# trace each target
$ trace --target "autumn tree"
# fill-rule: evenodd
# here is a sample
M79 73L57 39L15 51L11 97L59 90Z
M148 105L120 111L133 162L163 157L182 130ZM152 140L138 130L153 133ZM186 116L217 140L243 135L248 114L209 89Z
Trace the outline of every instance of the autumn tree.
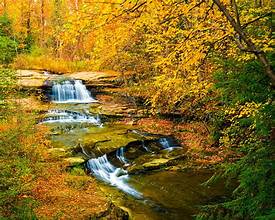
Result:
M252 53L256 56L263 66L265 70L265 72L271 80L274 85L275 83L275 77L274 72L270 63L266 56L266 55L263 49L258 47L257 46L250 38L247 34L245 30L245 27L265 17L271 17L271 11L266 11L267 9L263 7L264 2L260 1L255 1L255 6L260 6L265 12L265 13L246 23L242 25L238 6L236 0L231 0L231 6L233 9L235 17L232 16L226 6L219 0L212 0L215 4L223 14L234 30L237 36L234 39L240 50L245 52ZM267 7L271 7L271 3L267 3ZM242 44L244 43L245 45Z
M260 8L256 7L248 1L244 0L238 1L238 6L235 1L214 1L210 0L194 1L154 1L139 1L122 3L120 11L115 14L114 18L121 19L123 16L131 27L132 37L136 33L143 36L143 40L136 43L140 46L144 48L143 52L150 61L152 67L151 72L147 72L152 79L148 86L155 89L155 93L149 94L143 93L154 106L169 111L180 106L186 109L203 99L207 94L208 89L211 87L211 75L217 64L213 61L213 57L222 56L226 58L234 57L239 60L248 61L257 57L265 68L266 74L270 77L272 82L273 75L271 66L265 54L272 51L272 42L270 39L270 11L271 1L261 2ZM124 40L124 46L121 45L121 49L117 56L124 57L120 54L129 54L129 47ZM132 40L136 38L131 38L128 42L137 45ZM260 3L256 1L257 7ZM139 70L135 68L135 73Z

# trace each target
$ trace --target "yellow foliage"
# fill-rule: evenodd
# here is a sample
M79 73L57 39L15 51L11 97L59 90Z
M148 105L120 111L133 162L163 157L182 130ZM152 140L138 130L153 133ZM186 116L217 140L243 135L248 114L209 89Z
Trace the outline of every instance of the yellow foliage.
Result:
M56 73L65 73L81 71L93 70L95 69L88 69L94 67L90 65L89 66L89 62L81 61L67 61L63 59L58 59L51 56L45 55L38 56L24 55L20 55L18 56L17 56L13 63L13 68L16 69L24 69L41 70L45 70Z
M28 32L27 18L20 20L25 15L32 15L39 14L40 16L31 16L30 20L32 27L31 33L37 41L49 46L51 56L41 56L37 57L19 56L15 62L15 68L24 68L47 69L56 72L65 72L87 70L111 69L133 73L130 82L144 84L153 89L155 93L145 95L155 108L162 106L171 109L180 104L183 109L187 109L206 96L208 90L211 86L211 74L215 68L212 58L218 55L224 58L234 58L242 61L246 61L256 58L252 53L243 52L246 45L239 37L235 29L217 6L213 0L200 1L196 0L182 1L175 0L129 1L108 0L103 2L93 1L77 1L72 4L70 0L58 1L45 1L45 14L41 12L42 8L38 1L19 0L18 4L8 4L7 12L15 11L11 16L14 21L13 25L17 36L26 36ZM238 23L251 41L256 47L265 52L273 51L274 39L270 41L270 27L269 23L272 1L270 0L262 1L261 5L249 0L237 0L238 11L236 11L232 0L221 0L232 18ZM46 25L42 26L41 19L45 19Z

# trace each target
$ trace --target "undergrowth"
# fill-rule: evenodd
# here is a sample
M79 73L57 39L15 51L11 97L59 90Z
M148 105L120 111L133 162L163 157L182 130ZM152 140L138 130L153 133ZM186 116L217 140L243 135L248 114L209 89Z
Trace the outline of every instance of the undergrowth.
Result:
M230 153L231 157L227 158L225 162L220 165L219 172L211 180L221 177L227 178L228 182L234 180L238 183L230 198L227 198L223 203L206 205L202 208L202 212L197 217L197 219L275 219L275 213L274 204L275 167L274 160L275 156L274 139L272 135L272 131L274 124L275 110L273 101L274 93L259 63L254 61L243 64L230 60L232 61L225 61L222 69L216 73L216 81L215 88L220 94L218 97L220 105L212 118L213 132L213 136L217 142L219 147L223 147Z
M39 70L43 70L48 71L54 73L65 73L82 71L86 71L93 70L93 67L89 61L75 61L67 60L63 58L58 58L51 54L48 50L33 46L30 50L30 52L28 53L23 53L18 55L14 60L11 66L15 69L24 69Z
M36 219L33 209L36 205L36 201L31 196L32 185L35 179L39 175L41 168L41 163L46 155L45 148L48 144L45 138L43 128L36 127L33 114L23 110L17 100L19 93L15 88L16 82L16 78L13 71L1 69L0 72L0 88L1 100L0 111L1 115L0 122L0 177L0 219Z

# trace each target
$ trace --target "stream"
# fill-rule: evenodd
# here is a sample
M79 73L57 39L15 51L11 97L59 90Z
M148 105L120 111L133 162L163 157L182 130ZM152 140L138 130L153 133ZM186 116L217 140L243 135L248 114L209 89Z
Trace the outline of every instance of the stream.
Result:
M139 220L150 219L154 220L179 219L191 219L198 210L198 206L221 197L225 194L224 185L220 183L210 187L200 185L210 178L212 173L207 171L185 172L166 170L165 168L176 164L178 160L182 160L185 150L174 137L152 134L142 131L132 125L126 125L115 123L93 109L99 109L102 105L86 87L81 80L65 79L57 79L47 83L49 88L47 92L48 100L53 103L54 108L45 113L43 117L39 122L45 124L50 128L53 146L70 152L73 158L78 158L83 163L88 175L94 176L98 180L101 190L117 205L128 211L131 219Z

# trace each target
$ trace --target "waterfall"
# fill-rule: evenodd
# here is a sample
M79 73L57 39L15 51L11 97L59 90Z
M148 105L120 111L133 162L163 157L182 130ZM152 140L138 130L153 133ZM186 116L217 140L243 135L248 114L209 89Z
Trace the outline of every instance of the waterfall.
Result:
M122 164L128 165L129 164L127 160L124 155L124 147L119 148L116 152L116 156Z
M159 139L159 143L160 143L164 150L171 151L177 148L182 148L177 144L173 143L174 141L170 138L164 137Z
M49 110L46 116L41 122L42 123L89 123L94 124L100 126L102 125L99 117L97 115L96 117L86 114L84 114L77 112L66 110L61 110L55 109L53 110Z
M170 148L171 147L167 139L168 138L161 138L160 137L159 142L162 146L162 147L166 149L166 148Z
M71 81L67 80L60 83L56 82L53 83L52 90L52 101L56 103L87 103L96 102L96 100L91 97L90 93L87 89L85 85L84 86L81 80L77 80Z
M142 194L137 191L127 184L128 176L127 171L121 168L118 168L114 166L108 161L107 156L106 154L102 156L95 159L89 159L87 163L87 167L95 177L109 184L118 188L126 193L130 194L136 198L140 199L142 198Z
M148 153L150 151L146 145L145 144L143 139L142 142L142 146Z

